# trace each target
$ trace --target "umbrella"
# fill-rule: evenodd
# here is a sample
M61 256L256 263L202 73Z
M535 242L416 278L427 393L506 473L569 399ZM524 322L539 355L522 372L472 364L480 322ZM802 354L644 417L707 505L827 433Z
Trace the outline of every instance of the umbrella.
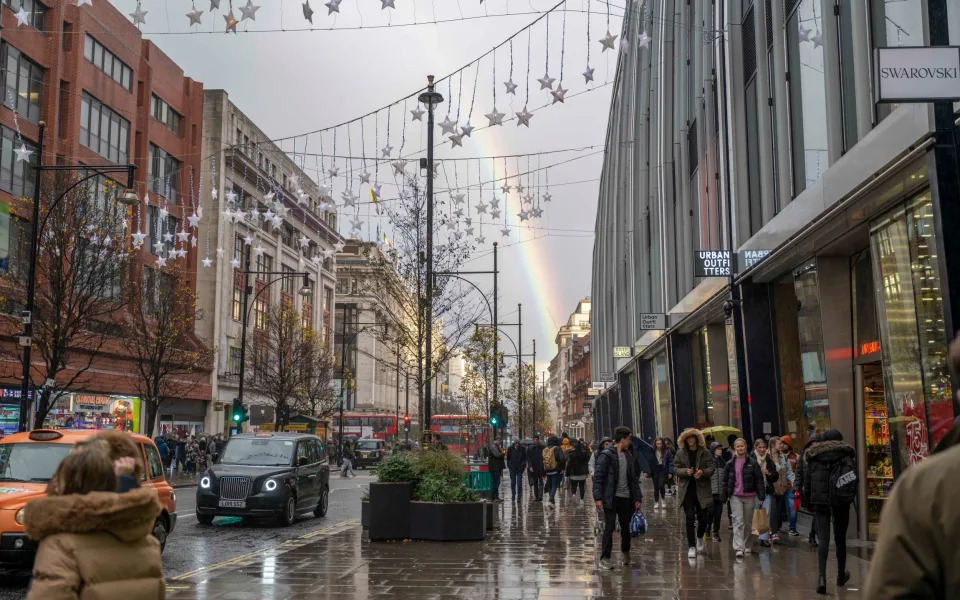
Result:
M654 447L637 436L631 436L631 448L634 456L637 462L638 470L642 472L652 473L652 465L656 464L656 460Z
M711 435L722 445L726 446L728 436L732 434L742 438L742 431L732 426L713 426L701 430L701 432L704 436Z

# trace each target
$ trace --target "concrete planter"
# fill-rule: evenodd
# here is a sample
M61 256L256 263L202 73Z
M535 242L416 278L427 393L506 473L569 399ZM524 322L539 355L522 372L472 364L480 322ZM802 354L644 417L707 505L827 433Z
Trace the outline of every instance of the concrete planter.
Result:
M485 536L487 510L484 502L441 503L413 501L410 505L410 538L437 541L460 541L483 540Z
M370 501L366 500L361 502L361 524L363 528L369 528L370 514Z

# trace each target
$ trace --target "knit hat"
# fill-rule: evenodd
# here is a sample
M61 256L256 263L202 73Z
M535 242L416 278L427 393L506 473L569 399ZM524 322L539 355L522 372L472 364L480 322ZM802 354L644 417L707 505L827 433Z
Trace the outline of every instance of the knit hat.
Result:
M843 436L839 431L835 429L830 429L825 431L822 437L823 441L843 441Z
M793 445L793 441L791 436L789 435L785 435L780 438L780 440L792 449Z
M715 452L716 449L721 447L721 443L715 441L711 443L709 448L711 453Z

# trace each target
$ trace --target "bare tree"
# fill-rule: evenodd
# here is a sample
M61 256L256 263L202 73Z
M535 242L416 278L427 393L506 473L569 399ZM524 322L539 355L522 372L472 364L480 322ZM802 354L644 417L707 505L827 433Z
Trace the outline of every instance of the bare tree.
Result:
M277 431L286 424L290 410L303 395L306 388L308 369L306 365L314 356L313 332L304 326L299 315L289 306L282 304L267 313L257 325L253 338L253 352L247 354L253 376L248 387L258 392L272 402L275 410L275 424Z
M133 364L137 377L137 390L146 410L145 432L152 435L160 407L166 399L187 396L204 384L212 367L213 351L193 335L195 320L202 318L202 312L196 308L196 295L184 277L183 269L177 265L165 271L140 265L127 287L128 301L120 339L126 355Z
M315 331L309 331L305 333L306 343L310 346L304 350L308 357L303 367L303 383L298 398L298 410L321 419L325 419L331 416L338 405L339 398L334 396L333 382L335 374L339 372L339 368L329 345L325 343Z
M463 346L461 351L465 362L465 373L461 383L460 390L470 411L470 416L483 415L489 415L491 403L497 401L492 398L493 380L496 373L495 365L504 356L500 352L496 358L493 353L494 345L494 329L490 327L476 327L469 339Z
M522 435L539 429L535 421L545 422L548 418L549 406L542 394L542 390L538 384L535 366L524 362L522 370L523 375L521 395L520 383L521 371L518 365L513 367L507 374L507 386L504 391L505 399L510 401L513 406L510 417L513 424Z
M12 229L17 232L9 247L20 249L9 271L1 278L8 308L2 312L8 321L7 335L20 329L19 310L25 306L30 227L38 225L40 234L36 264L35 304L32 316L34 357L29 374L31 388L36 399L35 427L42 427L56 399L53 395L55 389L85 390L91 383L90 367L102 351L115 349L111 343L120 330L117 318L124 304L123 284L131 263L131 251L124 241L124 223L127 209L114 201L122 189L111 181L99 177L80 183L76 175L54 173L43 178L39 225L26 223ZM8 362L9 375L19 374L19 370ZM21 348L9 354L21 355Z

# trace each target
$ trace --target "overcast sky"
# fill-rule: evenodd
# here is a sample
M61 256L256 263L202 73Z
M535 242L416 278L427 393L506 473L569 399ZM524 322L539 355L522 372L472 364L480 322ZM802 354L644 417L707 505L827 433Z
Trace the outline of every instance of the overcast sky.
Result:
M527 14L504 16L507 0L395 0L396 10L381 10L381 0L342 0L339 15L329 16L321 0L312 0L314 27L334 30L292 31L311 27L303 17L301 0L262 0L255 21L243 21L236 36L223 34L229 0L220 0L221 9L210 12L210 0L196 0L196 9L204 11L201 24L188 33L189 0L142 0L143 9L148 11L142 31L207 89L220 88L272 138L291 136L336 125L403 98L424 84L427 73L442 77L469 63L534 20L558 0L510 1L510 10ZM568 0L565 36L560 10L550 16L550 76L560 80L561 45L564 64L563 87L570 90L565 101L535 112L529 130L505 119L504 126L475 131L458 149L448 143L436 151L436 158L469 158L532 153L597 145L599 149L507 160L506 173L570 161L548 170L552 203L542 205L544 216L527 230L517 229L519 205L515 192L507 200L510 242L499 234L503 223L483 226L488 248L493 240L501 242L501 322L515 322L516 303L523 303L523 353L529 353L536 338L538 369L544 369L555 352L555 332L590 289L593 232L604 137L617 50L601 53L600 39L607 33L606 2L591 0L591 28L587 33L587 0ZM482 127L493 106L493 58L489 58L452 80L451 120L459 110L462 125L473 101L472 125ZM497 109L511 118L525 106L528 38L525 32L514 39L514 82L518 84L516 96L506 96L504 84L510 71L510 47L496 51ZM503 161L458 164L438 176L437 188L458 187L465 193L469 167L471 205L477 203L477 181L502 176ZM536 81L546 68L546 20L530 29L530 110L548 104L552 97ZM391 145L399 149L403 132L401 118L406 120L404 155L425 147L425 126L400 113L401 107L391 113ZM352 156L371 156L385 144L385 118L376 133L372 118L364 121L364 139L355 124L351 132ZM588 88L581 74L586 67L588 38L596 89L576 96ZM321 137L315 135L297 140L299 151L320 152ZM619 34L623 0L611 4L611 32ZM481 248L468 268L492 268L491 260ZM540 171L522 180L545 192L546 174ZM346 129L338 130L337 154L347 155ZM340 161L341 177L333 181L336 200L344 189L343 170L349 167ZM377 221L361 209L365 237ZM136 3L130 0L113 0L124 13L133 12ZM332 132L323 135L324 154L332 153ZM310 159L306 167L324 171L329 165ZM457 19L468 18L444 23L397 26L406 23ZM490 277L477 277L480 288L492 288ZM481 193L488 204L493 185L488 183ZM381 165L380 180L390 186L385 165ZM447 103L438 108L438 123L447 113ZM348 219L341 218L341 233L349 233ZM437 90L450 98L446 81ZM239 0L234 5L235 16L241 17Z

